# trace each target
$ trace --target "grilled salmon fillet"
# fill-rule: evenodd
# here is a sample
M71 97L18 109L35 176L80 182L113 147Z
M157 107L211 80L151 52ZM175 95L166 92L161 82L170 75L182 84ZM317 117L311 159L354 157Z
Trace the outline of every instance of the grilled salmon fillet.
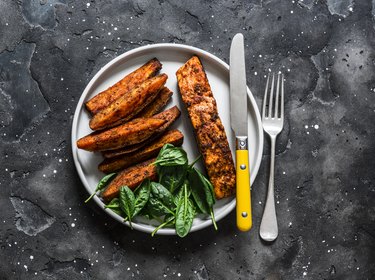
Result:
M156 75L156 74L162 67L162 65L158 59L153 58L142 66L129 74L112 86L96 95L85 103L86 108L91 114L95 114L106 107L115 100L122 96L136 86L140 85L142 83L146 80Z
M234 194L236 185L235 168L231 152L223 125L219 117L217 107L216 101L214 97L205 72L200 60L197 56L192 56L176 73L180 93L185 104L194 129L199 149L203 157L204 163L210 180L213 185L216 198L220 199Z

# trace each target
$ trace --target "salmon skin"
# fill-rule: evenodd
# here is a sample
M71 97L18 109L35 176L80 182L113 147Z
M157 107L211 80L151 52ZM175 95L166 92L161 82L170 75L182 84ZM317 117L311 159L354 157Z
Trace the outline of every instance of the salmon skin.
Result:
M217 105L200 59L196 56L192 56L176 73L180 94L186 107L193 126L199 149L202 155L205 166L210 180L214 188L215 196L219 199L233 195L236 188L236 176L234 164L231 152L223 125L218 114Z

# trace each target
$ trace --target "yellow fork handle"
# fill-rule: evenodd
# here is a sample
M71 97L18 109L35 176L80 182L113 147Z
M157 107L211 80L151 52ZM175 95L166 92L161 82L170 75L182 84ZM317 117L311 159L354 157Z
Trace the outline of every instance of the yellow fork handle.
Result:
M251 198L250 187L250 180L249 163L248 150L236 150L236 201L237 199L236 214L237 226L239 230L244 231L249 231L252 226Z

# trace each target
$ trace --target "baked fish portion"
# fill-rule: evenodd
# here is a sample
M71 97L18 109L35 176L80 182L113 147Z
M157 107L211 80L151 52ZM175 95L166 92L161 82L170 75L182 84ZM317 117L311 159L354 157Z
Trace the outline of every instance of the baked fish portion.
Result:
M236 184L235 169L233 160L226 134L218 113L216 101L214 97L201 61L197 56L192 56L176 73L180 93L183 101L186 107L194 129L199 149L203 157L204 163L210 180L213 185L215 194L218 199L230 196L235 193Z

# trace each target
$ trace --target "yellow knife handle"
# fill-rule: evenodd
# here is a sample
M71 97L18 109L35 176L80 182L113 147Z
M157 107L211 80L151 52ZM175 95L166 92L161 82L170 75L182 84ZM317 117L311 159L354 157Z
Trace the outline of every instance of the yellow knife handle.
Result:
M251 198L250 189L250 179L249 162L248 149L237 149L236 152L236 201L237 199L236 214L237 226L239 230L244 231L249 231L252 226Z

